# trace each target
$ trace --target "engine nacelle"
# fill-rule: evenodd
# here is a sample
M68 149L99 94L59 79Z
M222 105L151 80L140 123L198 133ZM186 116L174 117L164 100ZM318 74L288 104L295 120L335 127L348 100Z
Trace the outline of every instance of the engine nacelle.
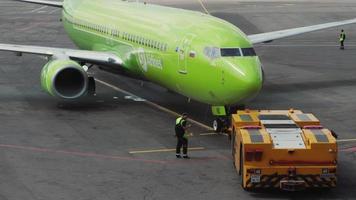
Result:
M55 59L48 62L43 68L41 74L41 84L43 89L51 95L57 97L65 99L75 99L86 95L88 88L88 75L84 70L77 62L67 59L62 60L60 59L57 60Z

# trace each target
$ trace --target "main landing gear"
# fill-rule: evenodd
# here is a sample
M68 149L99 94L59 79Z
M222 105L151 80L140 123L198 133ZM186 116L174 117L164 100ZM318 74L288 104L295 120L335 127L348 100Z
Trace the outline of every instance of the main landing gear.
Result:
M88 94L87 92L88 96L89 96L91 97L96 95L96 83L94 77L88 77Z

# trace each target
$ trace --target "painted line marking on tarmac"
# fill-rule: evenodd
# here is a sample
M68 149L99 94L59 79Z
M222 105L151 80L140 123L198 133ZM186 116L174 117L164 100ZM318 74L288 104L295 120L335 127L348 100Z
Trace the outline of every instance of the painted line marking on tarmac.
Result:
M123 98L131 100L138 102L143 102L148 100L141 98L134 96L126 96Z
M85 158L106 159L110 160L129 161L133 161L146 163L153 164L188 164L204 162L214 160L219 160L217 161L226 160L231 160L231 159L225 156L203 157L197 157L192 159L188 162L183 162L175 159L173 160L163 160L147 159L131 157L119 156L99 154L95 153L85 152L72 151L62 150L58 150L45 148L29 146L16 145L8 144L0 144L0 148L7 149L15 150L19 150L23 151L27 153L32 152L41 153L54 154L72 156L76 156Z
M137 154L150 153L154 153L169 152L173 152L177 150L175 148L170 149L166 148L168 149L156 149L148 150L132 151L128 152L131 154ZM187 148L191 151L191 150L196 151L201 150L205 150L205 148L203 147L191 147Z
M340 139L338 140L336 141L338 142L356 142L356 139Z
M49 6L42 6L42 7L35 9L29 12L30 13L38 12L39 11L48 7Z
M197 0L200 4L204 10L208 15L210 15L209 11L207 9L202 1L203 0Z
M134 94L122 89L117 87L113 85L103 81L96 78L95 80L100 83L108 87L126 95L142 99L144 99ZM142 102L153 107L157 109L170 114L176 117L179 117L180 115L180 114L176 112L164 107L150 101L147 100ZM189 117L188 121L197 125L208 130L213 130L211 127L197 121L190 118Z
M16 30L21 31L26 31L31 29L35 29L35 28L40 26L44 24L41 22L34 22L29 25L29 26L18 29Z
M55 150L46 148L42 148L26 146L14 145L0 144L0 147L3 148L14 149L27 151L34 152L49 153L58 154L62 154L74 156L87 157L105 159L117 160L132 161L139 161L147 163L167 164L167 161L157 160L153 160L137 158L128 157L120 156L107 155L94 153L79 152L75 151L59 150Z
M214 135L218 135L218 133L202 133L198 135L203 136L207 136Z
M230 135L226 133L217 133L214 132L210 133L202 133L198 135L203 136L219 135L228 136Z
M349 148L345 148L338 151L343 152L353 152L351 153L356 152L356 147L347 147Z
M61 10L61 8L57 8L49 12L49 14L52 14L60 10Z

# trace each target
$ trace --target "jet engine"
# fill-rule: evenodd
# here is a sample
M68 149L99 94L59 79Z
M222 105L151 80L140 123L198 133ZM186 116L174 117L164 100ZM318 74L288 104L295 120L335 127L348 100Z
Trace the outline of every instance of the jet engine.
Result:
M53 96L65 99L75 99L83 96L87 94L89 85L88 76L86 72L77 62L67 59L55 59L48 62L43 68L41 74L41 84L43 89L48 93Z

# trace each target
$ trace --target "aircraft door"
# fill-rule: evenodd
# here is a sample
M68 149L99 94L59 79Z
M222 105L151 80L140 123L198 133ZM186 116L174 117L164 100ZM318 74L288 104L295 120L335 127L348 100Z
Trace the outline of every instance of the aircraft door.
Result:
M191 47L191 43L193 39L193 35L186 35L181 42L180 46L177 48L178 54L178 72L181 74L186 74L188 73L187 66L187 59L189 56L189 52Z

